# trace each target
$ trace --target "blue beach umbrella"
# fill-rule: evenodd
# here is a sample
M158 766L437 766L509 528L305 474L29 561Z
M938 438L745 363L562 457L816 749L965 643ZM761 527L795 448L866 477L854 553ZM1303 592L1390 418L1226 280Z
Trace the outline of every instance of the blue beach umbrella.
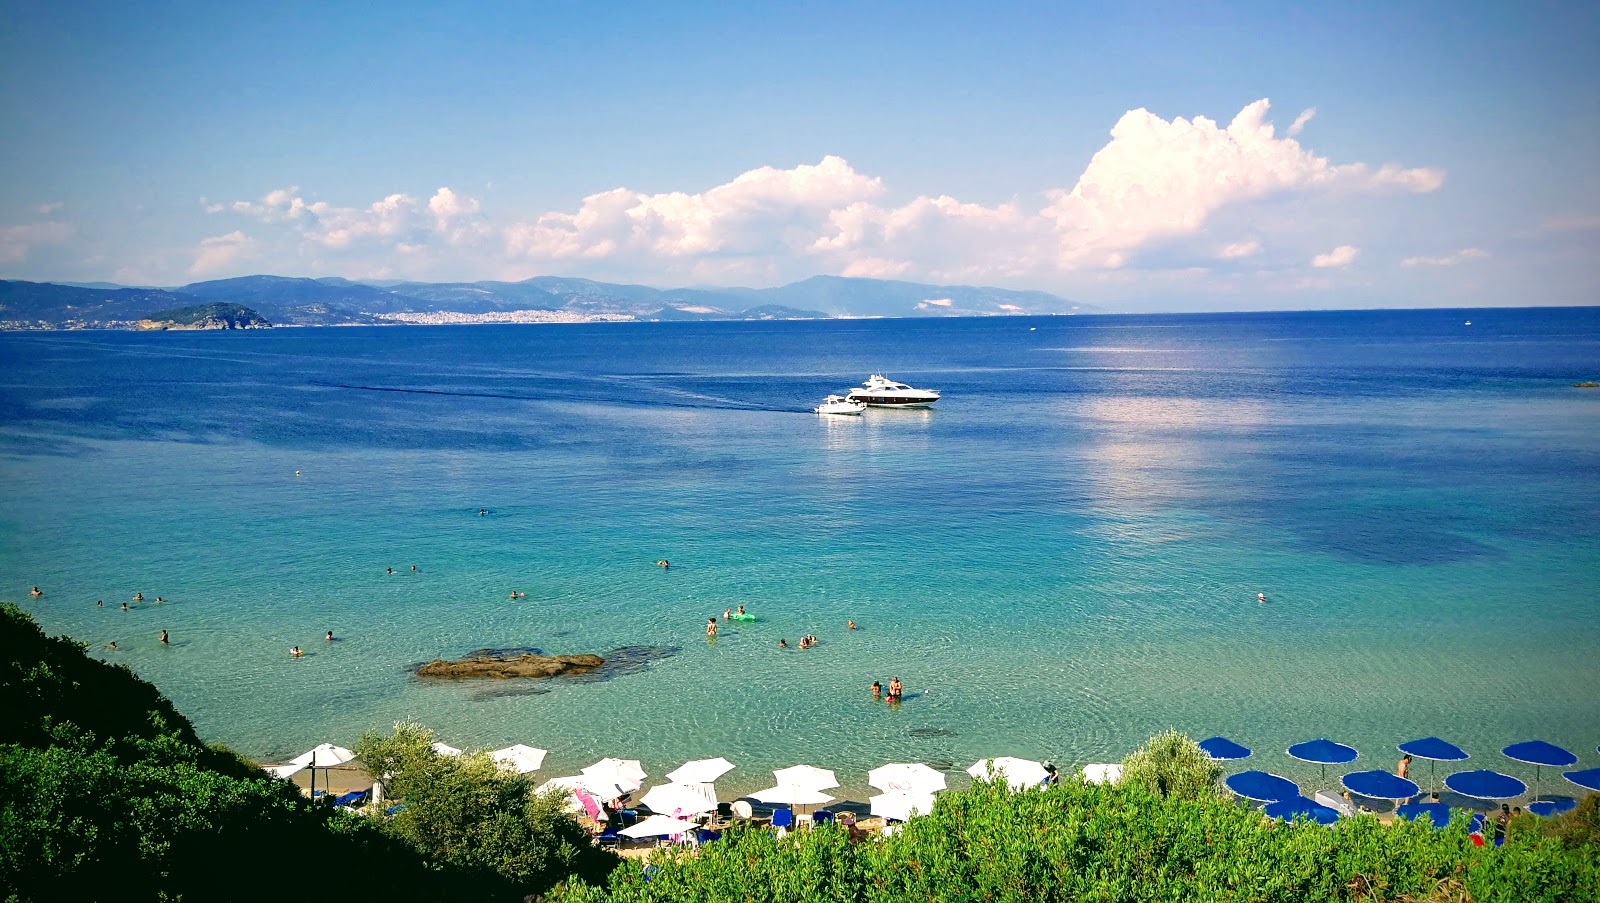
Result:
M1529 804L1528 810L1534 814L1543 817L1550 817L1576 808L1577 801L1566 797L1549 801L1536 801Z
M1570 782L1586 789L1593 791L1600 792L1600 767L1585 770L1564 772L1564 777Z
M1395 810L1396 814L1408 820L1415 820L1422 817L1428 818L1435 828L1442 828L1449 824L1451 815L1449 807L1441 803L1425 803L1417 802L1398 806Z
M1511 745L1504 748L1502 754L1515 761L1536 765L1536 785L1535 802L1539 799L1542 780L1542 766L1566 767L1577 763L1577 757L1569 751L1544 741L1534 740Z
M1436 783L1435 763L1439 761L1464 761L1469 758L1468 754L1460 748L1437 737L1427 737L1421 739L1399 744L1398 748L1402 753L1416 758L1428 760L1430 769L1430 791L1436 790Z
M1285 751L1291 757L1302 761L1320 764L1322 772L1322 780L1326 779L1326 766L1330 764L1345 764L1355 760L1359 755L1355 748L1326 739L1317 739L1295 744Z
M1322 825L1333 825L1338 819L1338 813L1334 809L1320 804L1303 796L1270 803L1262 810L1268 817L1288 821L1292 821L1302 816Z
M1413 782L1382 770L1370 770L1343 775L1341 782L1345 789L1355 794L1375 799L1392 800L1410 799L1420 794L1420 788Z
M1523 795L1527 789L1525 783L1513 777L1488 770L1479 770L1460 772L1447 776L1445 786L1452 791L1461 795L1483 800L1499 800L1512 799Z
M1246 771L1231 775L1225 780L1225 784L1235 793L1247 799L1263 802L1276 802L1282 800L1291 800L1302 795L1299 788L1292 780L1260 771Z
M1215 736L1198 742L1198 746L1213 760L1222 761L1240 760L1248 758L1252 755L1252 751L1248 748L1220 736Z

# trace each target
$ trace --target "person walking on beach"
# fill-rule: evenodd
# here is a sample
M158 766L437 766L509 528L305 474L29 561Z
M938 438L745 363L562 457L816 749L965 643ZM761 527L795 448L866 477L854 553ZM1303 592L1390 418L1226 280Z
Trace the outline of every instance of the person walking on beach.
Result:
M717 634L717 623L715 617L710 617L707 624L706 631L708 638L715 638Z
M169 644L169 639L168 632L163 628L160 632L160 642L165 645Z
M1414 758L1410 754L1406 754L1397 762L1396 775L1401 778L1409 780L1409 767Z

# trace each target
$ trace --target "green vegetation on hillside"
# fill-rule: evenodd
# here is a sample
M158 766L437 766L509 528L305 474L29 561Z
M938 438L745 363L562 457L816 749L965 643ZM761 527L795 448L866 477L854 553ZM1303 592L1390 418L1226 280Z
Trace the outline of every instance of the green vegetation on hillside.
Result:
M153 312L144 318L144 322L157 323L178 327L192 327L204 325L214 328L257 328L271 326L269 322L254 310L236 303L215 302Z

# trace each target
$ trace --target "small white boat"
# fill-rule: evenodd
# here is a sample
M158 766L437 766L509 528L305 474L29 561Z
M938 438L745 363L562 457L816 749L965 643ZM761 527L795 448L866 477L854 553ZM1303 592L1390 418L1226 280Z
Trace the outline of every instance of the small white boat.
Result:
M867 404L851 400L839 395L830 395L819 405L812 409L815 414L860 415L865 411Z

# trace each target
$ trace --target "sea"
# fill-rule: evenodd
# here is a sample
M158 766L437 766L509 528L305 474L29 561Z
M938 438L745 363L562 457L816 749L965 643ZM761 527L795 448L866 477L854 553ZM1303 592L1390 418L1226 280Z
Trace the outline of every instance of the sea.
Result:
M414 719L457 748L528 744L550 750L542 775L570 774L604 755L640 759L654 779L687 759L724 756L738 766L719 785L725 794L771 785L770 770L803 762L836 770L845 795L865 794L865 771L884 762L927 762L954 775L981 757L1013 755L1071 766L1118 761L1156 731L1225 736L1257 750L1248 764L1315 784L1335 779L1284 755L1289 744L1323 736L1358 748L1357 768L1394 768L1397 743L1433 734L1465 747L1476 766L1536 777L1498 752L1512 742L1544 738L1600 765L1600 393L1573 383L1600 378L1600 308L307 329L190 333L62 332L0 334L0 597L158 686L204 735L269 763ZM482 649L602 654L609 665L585 678L443 683L413 677L417 664ZM944 392L935 408L821 417L808 408L874 373ZM903 704L874 701L868 687L897 675L907 687ZM723 611L742 604L755 621L722 622Z

